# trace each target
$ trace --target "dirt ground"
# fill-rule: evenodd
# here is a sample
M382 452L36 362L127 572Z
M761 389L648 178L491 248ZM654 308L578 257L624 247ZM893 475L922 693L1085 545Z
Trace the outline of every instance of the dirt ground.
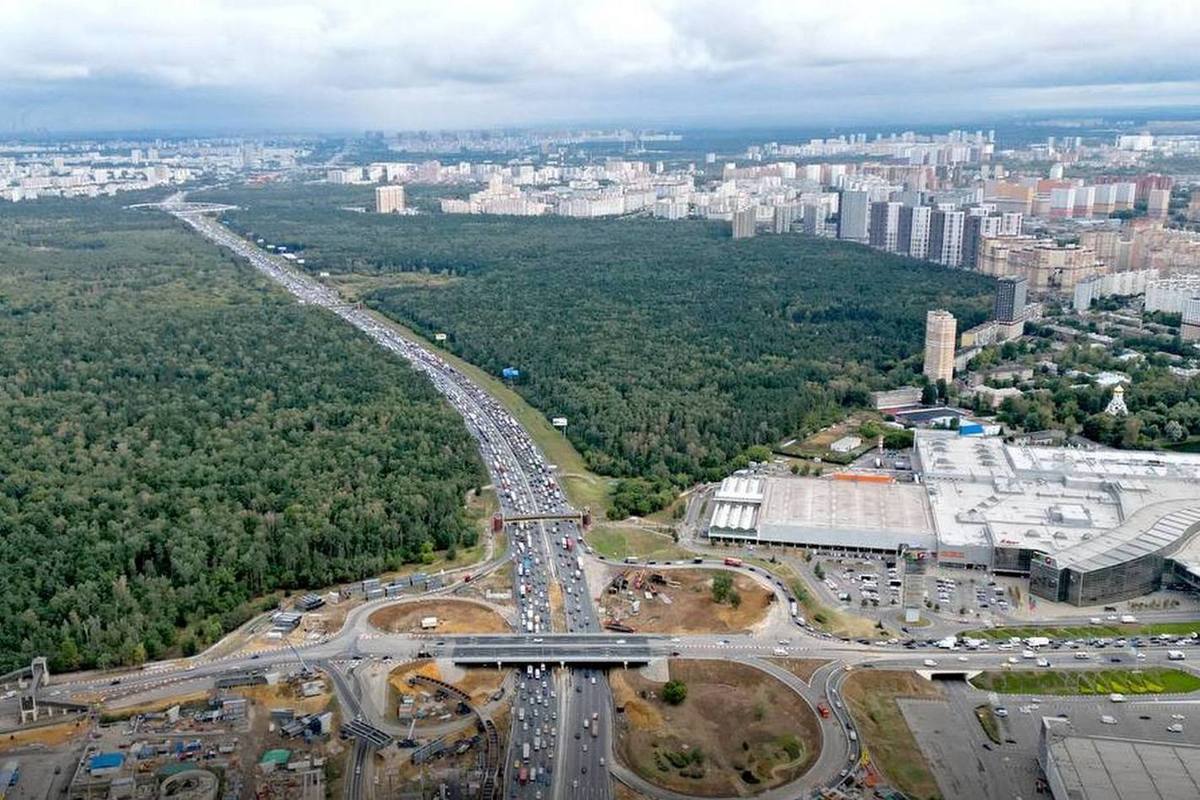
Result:
M505 608L515 608L515 601L513 595L513 564L509 562L483 577L466 584L461 584L455 594L460 597L474 597Z
M898 697L937 698L942 694L935 685L912 672L861 670L853 673L844 683L843 696L862 736L864 748L874 764L896 787L912 797L931 797L939 793L936 780L919 746L907 725L896 701Z
M400 698L405 695L419 696L422 692L429 692L430 688L419 686L415 687L408 684L408 678L418 675L447 682L468 693L476 707L485 704L496 691L500 689L511 670L498 670L489 667L467 668L460 669L463 675L456 680L452 680L443 674L435 661L423 660L400 665L387 676L390 690L389 706L393 708L398 705Z
M368 619L369 624L380 630L391 633L476 634L509 632L512 628L507 621L493 610L477 603L461 600L431 599L412 602L400 602L386 606L372 613ZM421 620L427 617L437 617L438 623L436 628L426 631L421 628Z
M769 661L799 677L804 682L810 684L813 674L822 666L829 662L824 659L818 659L768 658Z
M614 595L603 589L600 596L603 618L621 622L642 633L731 633L748 631L765 619L775 599L774 593L748 576L733 571L712 569L663 570L656 573L653 567L630 567L608 571L609 581L621 573L631 580L640 573L644 579L640 589L631 588ZM717 605L712 599L712 583L714 576L723 573L733 575L733 587L742 600L736 608L728 601ZM668 580L666 584L652 582L651 574L658 574ZM640 608L636 615L631 612L634 599L640 602ZM646 591L652 592L652 599L646 599Z
M303 697L297 688L284 683L246 687L239 687L234 692L267 709L286 708L294 709L297 714L308 714L323 711L329 704L332 698L330 691L331 687L328 679L321 677L322 682L326 685L324 691L311 697Z
M37 727L5 734L0 737L0 752L4 752L33 745L41 745L47 747L57 747L78 736L87 734L89 727L85 720L80 719L52 725Z
M686 683L687 697L678 707L658 699L664 684L651 681L634 672L614 672L610 680L618 709L616 753L621 760L645 779L660 787L695 796L751 796L794 780L810 768L820 753L819 721L804 701L787 687L754 667L732 662L691 660L677 660L670 662L670 677Z

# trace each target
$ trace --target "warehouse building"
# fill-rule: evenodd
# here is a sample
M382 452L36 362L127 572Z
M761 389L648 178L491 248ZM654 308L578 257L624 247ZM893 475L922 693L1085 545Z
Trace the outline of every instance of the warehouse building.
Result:
M709 529L709 538L714 541L791 545L809 548L879 553L895 552L902 548L931 549L934 544L934 531L923 489L917 485L888 482L772 477L735 477L724 480L714 497L714 510Z
M1038 757L1051 797L1055 800L1140 800L1144 798L1159 798L1163 800L1189 800L1200 796L1200 772L1195 765L1200 762L1200 748L1193 744L1163 741L1128 741L1114 737L1087 736L1076 733L1067 720L1046 717L1042 721Z
M1096 605L1144 595L1172 582L1200 587L1200 455L1141 451L1087 450L1005 443L997 437L964 435L953 431L918 430L915 436L915 484L870 481L844 472L840 477L859 480L733 476L722 483L714 498L708 536L714 541L772 544L873 553L924 550L942 565L1029 576L1032 595L1075 605Z

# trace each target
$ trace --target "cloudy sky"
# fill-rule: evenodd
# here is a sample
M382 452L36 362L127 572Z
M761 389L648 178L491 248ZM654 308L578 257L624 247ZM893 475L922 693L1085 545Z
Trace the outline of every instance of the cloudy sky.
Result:
M922 0L918 2L799 0L305 0L75 0L0 0L0 135L14 131L197 128L209 130L353 130L620 122L650 125L799 125L863 121L919 122L976 119L1014 111L1200 105L1200 3L1196 0Z

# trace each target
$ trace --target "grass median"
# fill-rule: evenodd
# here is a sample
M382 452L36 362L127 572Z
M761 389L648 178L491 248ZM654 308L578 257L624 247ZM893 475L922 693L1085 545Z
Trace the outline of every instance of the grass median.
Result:
M1151 667L1146 669L1056 670L1015 670L985 671L971 680L972 685L979 689L1003 694L1100 695L1119 694L1126 695L1185 694L1200 690L1200 677L1185 671L1168 668Z
M1083 624L1063 626L1009 626L980 629L964 633L965 636L998 640L1006 640L1011 638L1046 637L1054 639L1089 639L1099 637L1118 637L1147 636L1163 634L1179 636L1187 636L1200 631L1200 620L1138 624L1107 623L1103 624Z

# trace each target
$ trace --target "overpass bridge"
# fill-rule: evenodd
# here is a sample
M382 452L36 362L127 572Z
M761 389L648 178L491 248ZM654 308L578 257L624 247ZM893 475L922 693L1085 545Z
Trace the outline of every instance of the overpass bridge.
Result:
M439 657L445 657L459 665L494 665L498 667L534 665L613 667L619 666L644 665L656 656L649 639L642 637L617 637L605 635L548 635L544 637L521 638L500 636L492 637L474 637L448 641Z
M583 511L514 513L510 514L501 512L494 515L494 520L498 520L502 524L518 522L557 521L574 521L582 527L590 523L590 513L587 509Z

